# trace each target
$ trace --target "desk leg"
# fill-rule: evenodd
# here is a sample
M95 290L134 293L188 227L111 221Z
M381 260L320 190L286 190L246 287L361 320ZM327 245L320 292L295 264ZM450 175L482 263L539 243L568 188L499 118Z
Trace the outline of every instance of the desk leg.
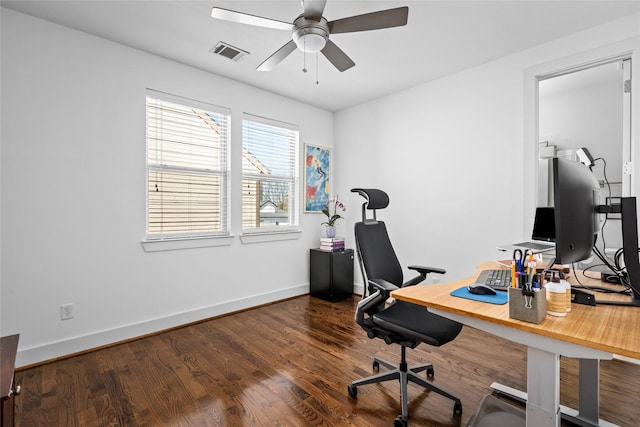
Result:
M579 359L579 414L581 418L594 424L598 424L599 418L599 360L595 359Z
M599 419L599 359L579 359L579 385L578 410L561 405L560 408L562 419L568 420L579 426L588 427L593 427L597 426L606 427L615 427L615 424ZM525 403L528 397L527 393L498 383L492 383L491 388L496 391L515 400ZM528 376L532 373L529 371Z
M531 347L528 348L527 371L527 392L526 415L526 427L552 426L559 427L561 418L559 400L560 402L560 358L558 354L552 353Z
M580 426L603 426L611 424L599 419L599 360L595 359L579 359L579 382L578 411L568 409L563 411L565 418Z

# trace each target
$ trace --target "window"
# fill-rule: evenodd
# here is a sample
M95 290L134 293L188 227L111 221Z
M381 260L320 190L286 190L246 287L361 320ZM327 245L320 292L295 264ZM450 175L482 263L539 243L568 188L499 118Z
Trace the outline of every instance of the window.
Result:
M243 119L242 133L242 227L244 232L277 231L296 228L298 224L299 182L298 163L298 130L296 126L254 116L245 115Z
M227 215L228 207L228 194L227 157L229 112L219 107L154 91L148 90L146 101L147 189L147 240L185 237L229 235Z

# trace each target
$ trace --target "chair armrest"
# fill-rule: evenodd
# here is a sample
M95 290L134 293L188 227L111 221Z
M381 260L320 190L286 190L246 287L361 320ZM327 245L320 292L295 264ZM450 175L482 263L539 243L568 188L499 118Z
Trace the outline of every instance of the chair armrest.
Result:
M408 281L403 284L402 287L412 286L420 283L424 281L429 273L445 274L446 270L440 268L424 266L414 265L410 265L412 266L408 266L408 269L416 271L420 274L419 275Z
M358 302L357 307L355 314L355 322L363 327L365 323L365 313L369 315L376 313L381 310L379 308L386 298L383 296L380 290L377 290L376 292Z
M392 283L382 279L371 279L370 281L369 279L369 284L379 290L385 292L391 292L391 291L399 289L399 287L393 284Z
M445 274L447 270L443 269L434 267L423 266L417 265L408 266L408 269L413 270L418 272L422 275L425 275L430 273Z

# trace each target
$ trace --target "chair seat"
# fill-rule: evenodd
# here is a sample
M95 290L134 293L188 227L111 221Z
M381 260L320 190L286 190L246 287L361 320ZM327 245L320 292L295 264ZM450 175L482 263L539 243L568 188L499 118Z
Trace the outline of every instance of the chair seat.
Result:
M462 328L461 324L432 313L428 311L426 307L402 301L397 301L383 311L372 316L373 323L380 327L414 341L424 342L433 346L440 346L453 340L460 332Z

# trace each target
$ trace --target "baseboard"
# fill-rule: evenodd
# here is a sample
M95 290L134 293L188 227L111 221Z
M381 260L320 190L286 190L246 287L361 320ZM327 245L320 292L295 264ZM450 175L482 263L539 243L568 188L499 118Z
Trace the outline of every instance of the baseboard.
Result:
M84 352L177 327L261 305L309 293L309 285L307 284L223 302L213 305L124 326L80 336L70 338L33 347L20 349L17 354L16 364L17 368L40 364L53 360Z

